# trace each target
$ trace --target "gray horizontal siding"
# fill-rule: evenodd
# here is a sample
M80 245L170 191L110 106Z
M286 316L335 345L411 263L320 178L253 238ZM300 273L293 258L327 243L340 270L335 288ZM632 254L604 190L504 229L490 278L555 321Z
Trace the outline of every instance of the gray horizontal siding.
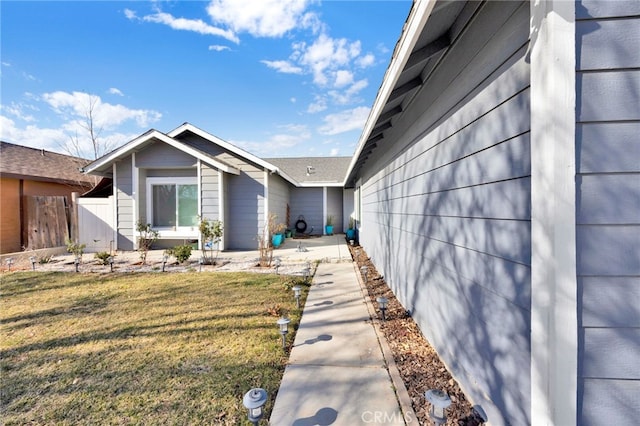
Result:
M218 220L220 216L220 203L218 178L218 171L203 163L201 163L201 213L203 218L211 220Z
M486 409L493 424L529 424L531 246L529 65L526 60L529 20L529 4L506 2L492 2L481 5L479 13L446 55L407 109L384 136L395 142L386 149L374 153L362 171L362 221L360 241L403 305L411 311L419 326L471 398Z
M229 213L225 226L225 238L228 249L257 249L257 236L263 232L265 200L264 172L252 166L245 164L240 175L228 175L227 180L228 209Z
M577 131L576 136L577 168L577 257L580 325L579 362L578 423L586 425L615 424L636 424L640 394L640 259L640 128L640 2L604 1L589 0L578 3L576 28L577 52Z
M291 223L287 223L287 206L289 206L290 193L289 190L289 184L279 176L275 175L269 175L268 192L269 193L268 197L269 213L276 214L276 223L283 223L288 227L292 226Z
M197 163L196 158L163 142L158 141L147 146L136 154L136 167L143 168L176 168L195 167Z
M117 245L119 250L133 250L135 237L134 234L135 227L132 173L132 157L129 156L116 163L116 205L117 231L118 237Z
M313 234L322 234L324 226L323 217L323 188L292 188L291 193L291 207L290 207L292 227L294 228L299 216L303 215L307 226L306 233L310 233L313 227Z

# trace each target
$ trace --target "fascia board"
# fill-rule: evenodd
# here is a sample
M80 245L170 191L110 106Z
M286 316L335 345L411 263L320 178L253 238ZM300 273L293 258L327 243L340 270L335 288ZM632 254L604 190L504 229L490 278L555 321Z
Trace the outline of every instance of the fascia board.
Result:
M361 152L391 93L395 87L404 67L407 62L436 3L436 0L426 0L422 1L414 1L410 15L407 19L404 29L394 52L394 56L385 74L380 88L362 132L358 144L346 173L343 185L345 185L349 179Z
M186 131L189 131L220 146L229 151L252 162L261 166L271 172L276 172L282 174L275 165L272 164L217 137L189 123L184 123L184 124L166 134L173 138Z
M110 164L127 155L131 152L153 139L159 140L173 147L200 159L213 166L228 173L238 175L240 170L220 162L182 143L177 141L166 135L156 130L152 130L138 137L107 155L84 167L84 174L90 174L104 166Z

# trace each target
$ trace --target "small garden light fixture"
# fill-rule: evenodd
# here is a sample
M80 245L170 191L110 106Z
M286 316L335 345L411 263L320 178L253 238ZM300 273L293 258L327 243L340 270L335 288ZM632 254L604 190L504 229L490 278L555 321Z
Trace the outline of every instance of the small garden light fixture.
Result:
M288 324L290 323L290 319L285 317L281 317L277 322L277 323L279 327L280 334L282 335L282 345L283 349L286 349L286 335L288 332Z
M248 418L251 423L255 426L257 426L264 414L263 407L266 403L267 399L267 393L264 389L260 388L253 388L244 395L243 400L243 404L248 412Z
M31 263L32 267L32 270L35 271L36 269L36 262L37 260L35 256L30 256L29 259Z
M75 268L75 272L79 272L80 257L76 256L74 262Z
M167 261L168 263L169 256L166 254L163 255L162 272L165 272L165 268Z
M367 283L368 281L368 266L365 265L360 268L360 269L364 278L364 282Z
M107 259L108 262L110 266L110 272L113 272L114 257L113 256L109 256Z
M294 292L294 296L296 300L296 305L297 309L300 309L300 303L301 291L301 287L298 285L295 286L291 288Z
M280 259L276 259L274 263L274 266L276 274L279 274L279 269L281 265L281 263Z
M429 416L433 421L435 425L442 425L446 423L446 410L451 404L451 399L446 393L441 390L437 389L431 389L425 392L425 396L427 400L431 405L429 412Z
M382 317L383 321L386 321L386 312L388 301L389 300L385 297L381 296L376 299L376 300L379 305L380 311L381 309Z
M355 241L354 239L350 239L349 242L351 246L354 246L355 242Z
M202 272L202 267L205 262L205 260L204 256L203 256L199 258L199 272Z
M6 264L8 265L8 269L9 273L11 271L11 267L14 263L14 259L12 258L7 258L6 260Z

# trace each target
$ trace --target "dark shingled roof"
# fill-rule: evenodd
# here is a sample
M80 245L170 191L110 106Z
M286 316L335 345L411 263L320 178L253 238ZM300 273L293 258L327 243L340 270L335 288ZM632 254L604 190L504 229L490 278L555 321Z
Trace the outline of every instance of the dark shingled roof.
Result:
M300 157L298 158L264 158L264 160L274 165L302 185L318 183L327 184L338 184L341 186L345 178L352 157Z
M33 148L13 144L1 141L0 146L0 175L4 177L17 178L27 178L32 180L56 182L74 184L81 184L89 187L94 185L95 177L83 174L78 170L90 162L84 159Z

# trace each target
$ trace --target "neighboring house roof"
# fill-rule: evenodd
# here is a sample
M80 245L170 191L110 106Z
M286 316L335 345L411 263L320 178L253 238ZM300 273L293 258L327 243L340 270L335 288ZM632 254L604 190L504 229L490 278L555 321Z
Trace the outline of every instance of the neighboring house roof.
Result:
M313 186L342 186L352 157L298 157L296 158L268 158L264 160L275 165L282 171L298 182L300 186L308 187Z
M70 184L81 185L89 187L95 185L95 177L85 175L79 170L89 162L89 160L39 149L14 144L6 142L0 142L0 175L4 177Z
M241 172L236 168L216 158L201 150L188 145L154 129L152 129L117 149L84 167L84 172L105 175L111 172L111 165L116 161L129 155L147 145L155 140L161 141L167 144L207 163L225 172L238 175Z

